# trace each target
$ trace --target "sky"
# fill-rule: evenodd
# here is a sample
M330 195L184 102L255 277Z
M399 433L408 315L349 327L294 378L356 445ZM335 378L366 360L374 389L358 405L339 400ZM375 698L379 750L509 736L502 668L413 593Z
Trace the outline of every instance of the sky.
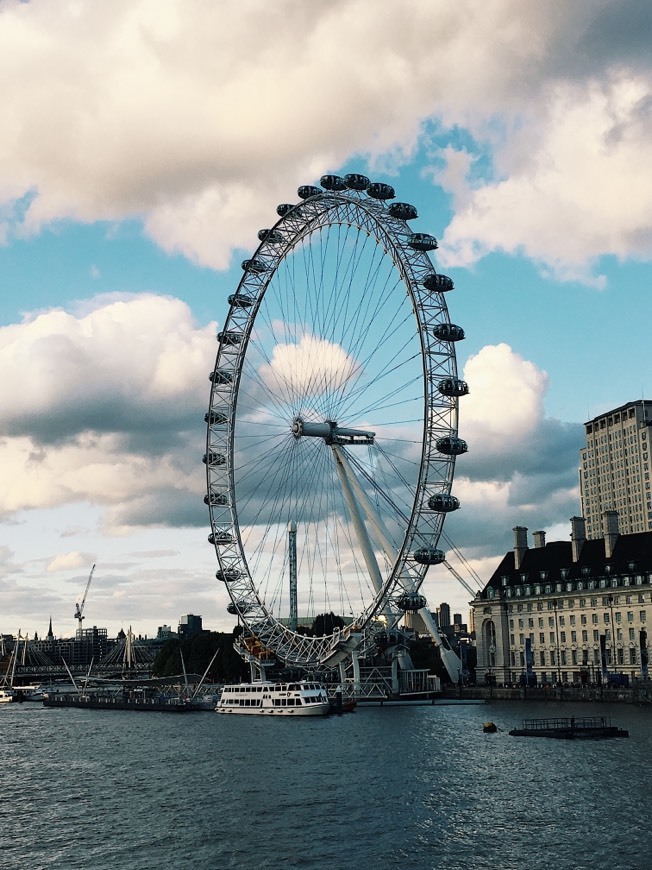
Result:
M322 174L357 172L390 184L420 211L413 228L438 237L435 266L456 281L448 300L452 320L465 328L457 363L471 391L460 403L460 432L470 451L458 461L454 489L464 507L446 521L445 532L484 583L513 542L513 526L546 531L550 540L567 540L570 517L580 513L577 467L585 420L626 402L648 397L652 231L652 56L649 51L652 11L648 0L518 2L307 0L114 0L111 4L79 0L0 1L0 633L45 634L50 616L56 636L69 636L91 567L97 565L85 607L85 624L150 635L187 613L201 614L208 629L231 630L226 589L215 580L215 553L206 540L204 425L218 329L241 274L240 261L257 247L256 231L275 222L278 202L296 202L298 185L317 183ZM443 600L467 617L469 594L441 566L430 571L423 589L433 610Z

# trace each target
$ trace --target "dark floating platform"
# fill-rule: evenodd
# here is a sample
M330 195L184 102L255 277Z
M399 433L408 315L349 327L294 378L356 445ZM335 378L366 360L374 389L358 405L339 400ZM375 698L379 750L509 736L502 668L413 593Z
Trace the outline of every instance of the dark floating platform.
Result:
M612 725L609 717L561 717L557 718L537 719L528 719L524 720L520 729L514 729L508 732L511 736L524 737L545 737L561 739L601 739L629 737L629 732Z
M160 697L156 698L138 697L127 697L104 694L54 694L43 698L44 707L59 707L110 710L130 710L140 712L169 712L178 713L193 712L201 709L199 706L178 698Z

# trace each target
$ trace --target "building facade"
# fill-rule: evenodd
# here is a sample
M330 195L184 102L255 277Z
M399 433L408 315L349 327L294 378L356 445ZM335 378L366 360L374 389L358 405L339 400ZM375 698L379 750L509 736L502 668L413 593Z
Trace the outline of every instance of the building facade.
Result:
M529 548L527 528L515 527L515 549L507 553L485 587L473 601L477 648L477 682L504 684L593 684L648 677L648 625L652 615L652 531L623 535L618 532L618 515L613 510L603 517L603 538L587 540L585 518L575 516L571 521L571 540L546 543L544 532L534 532L534 546Z
M652 431L652 401L641 400L621 406L586 423L586 447L581 449L579 476L582 510L589 539L596 539L602 536L602 518L605 511L617 511L621 534L631 534L652 530L652 492L650 486L650 446Z

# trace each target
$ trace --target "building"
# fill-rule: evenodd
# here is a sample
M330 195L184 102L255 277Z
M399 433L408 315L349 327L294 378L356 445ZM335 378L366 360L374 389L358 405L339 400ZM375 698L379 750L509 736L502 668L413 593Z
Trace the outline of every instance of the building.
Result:
M602 536L602 518L605 511L617 511L620 531L625 535L652 530L652 495L650 487L650 443L652 439L652 401L641 400L621 406L586 423L586 447L582 448L579 473L582 513L586 520L587 538L596 539Z
M198 634L202 633L203 629L201 616L192 614L187 614L180 617L178 628L178 636L182 639L188 639Z
M534 532L534 547L528 547L528 529L516 526L514 549L506 554L487 584L472 603L476 630L478 682L517 683L587 683L616 682L625 678L648 678L647 632L652 613L652 532L619 535L617 512L609 511L603 518L603 537L587 540L584 517L574 517L571 521L571 540L546 543L544 532Z
M451 624L450 606L443 601L437 609L436 614L437 621L439 628L443 630L449 628Z

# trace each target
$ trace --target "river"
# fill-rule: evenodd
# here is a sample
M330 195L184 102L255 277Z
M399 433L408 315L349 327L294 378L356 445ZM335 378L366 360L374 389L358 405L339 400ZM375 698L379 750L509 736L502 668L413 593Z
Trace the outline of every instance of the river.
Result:
M652 844L648 804L652 789L652 709L621 705L497 702L485 705L416 706L359 708L354 714L317 719L279 719L199 713L182 715L44 708L34 703L3 705L0 709L0 748L3 818L0 828L0 865L6 867L144 870L190 868L255 870L289 868L451 870L487 868L502 870L648 870ZM507 732L525 717L605 715L630 732L628 740L566 741L509 737ZM482 733L483 721L493 720L501 730L494 734Z

